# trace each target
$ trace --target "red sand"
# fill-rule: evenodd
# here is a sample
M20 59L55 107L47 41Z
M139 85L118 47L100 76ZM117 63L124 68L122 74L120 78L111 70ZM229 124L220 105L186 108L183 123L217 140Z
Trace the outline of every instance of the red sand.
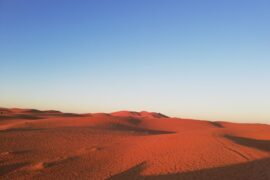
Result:
M196 179L209 180L270 180L270 126L258 124L242 124L222 122L216 122L171 118L158 113L138 112L123 111L109 114L104 113L90 114L80 114L62 113L58 111L46 111L18 109L8 109L0 108L0 179L92 179L169 179L192 180Z

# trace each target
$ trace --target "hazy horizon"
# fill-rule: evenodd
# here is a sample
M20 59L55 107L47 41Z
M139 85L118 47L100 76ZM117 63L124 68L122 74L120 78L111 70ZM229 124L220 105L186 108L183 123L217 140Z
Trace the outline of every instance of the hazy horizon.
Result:
M0 4L0 74L1 78L0 99L0 107L34 108L43 110L50 109L79 113L96 112L111 112L123 110L160 112L169 116L220 121L270 123L270 86L269 82L270 74L270 46L269 1L235 1L231 0L224 2L211 0L203 1L196 0L186 1L171 0L167 1L154 0L144 1L111 1L107 0L95 1L36 1L2 0Z

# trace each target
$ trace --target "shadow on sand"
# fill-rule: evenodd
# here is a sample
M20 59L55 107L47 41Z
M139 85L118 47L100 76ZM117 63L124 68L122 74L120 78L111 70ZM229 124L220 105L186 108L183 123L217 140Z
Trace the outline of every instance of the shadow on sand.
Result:
M9 129L1 130L0 133L4 133L15 132L28 132L39 131L43 131L48 129L42 128L11 128Z
M210 169L206 169L195 171L190 172L176 173L160 175L152 175L146 176L140 175L146 166L145 162L133 167L128 170L116 175L109 178L109 180L122 180L120 179L135 180L139 179L148 180L166 180L170 179L177 180L270 180L270 158L259 160L250 162L239 164L220 167Z
M270 180L270 158L261 159L253 161L249 161L245 163L229 165L228 166L212 168L208 169L204 169L196 171L175 173L159 175L150 175L146 176L140 175L145 168L147 164L144 162L129 169L128 170L116 175L108 179L112 180L127 179L132 180L136 179L153 180L166 180L170 179L181 180ZM231 136L227 135L226 138L231 140L236 143L241 145L254 148L265 151L270 151L270 140L258 140L240 137Z
M25 114L21 114L17 115L7 116L4 115L0 116L0 120L14 120L19 119L32 120L43 119L43 118L38 116Z
M15 163L17 164L13 164L2 166L0 166L0 176L2 176L17 170L18 169L19 169L29 164L27 163Z
M131 126L123 124L117 123L111 123L109 127L109 129L117 131L129 132L138 133L149 135L153 135L168 134L174 134L175 132L166 131L156 130L148 129L135 126Z
M0 115L0 120L15 120L19 119L28 120L37 120L46 118L51 117L85 117L85 115L70 113L47 113L40 111L42 112L37 113L27 114L20 114L4 115Z
M270 140L259 140L247 138L241 137L239 137L227 135L224 137L226 138L240 145L241 145L253 148L264 151L268 151L269 153L270 149Z
M217 122L208 122L215 127L220 128L224 128L224 127L221 123Z

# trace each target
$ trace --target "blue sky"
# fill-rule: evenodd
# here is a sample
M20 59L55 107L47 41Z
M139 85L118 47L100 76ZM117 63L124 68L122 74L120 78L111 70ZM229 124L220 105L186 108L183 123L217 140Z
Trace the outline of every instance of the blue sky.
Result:
M131 110L141 110L156 111L173 116L214 120L223 120L239 122L270 122L270 58L270 2L265 0L258 1L248 0L228 0L224 1L208 0L204 1L198 0L132 0L128 1L120 0L73 1L55 0L38 1L32 0L0 0L0 75L1 79L0 98L0 106L46 109L54 109L73 112L108 112L126 109Z

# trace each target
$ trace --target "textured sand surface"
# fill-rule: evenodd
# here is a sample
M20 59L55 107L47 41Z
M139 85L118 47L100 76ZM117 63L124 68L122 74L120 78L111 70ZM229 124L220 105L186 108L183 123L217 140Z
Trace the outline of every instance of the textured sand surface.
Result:
M44 111L24 109L10 109L0 108L0 179L79 179L149 179L218 180L270 180L270 126L259 124L242 124L222 122L216 122L171 118L158 113L124 111L108 114L103 113L91 114L82 114L62 113L58 111Z

